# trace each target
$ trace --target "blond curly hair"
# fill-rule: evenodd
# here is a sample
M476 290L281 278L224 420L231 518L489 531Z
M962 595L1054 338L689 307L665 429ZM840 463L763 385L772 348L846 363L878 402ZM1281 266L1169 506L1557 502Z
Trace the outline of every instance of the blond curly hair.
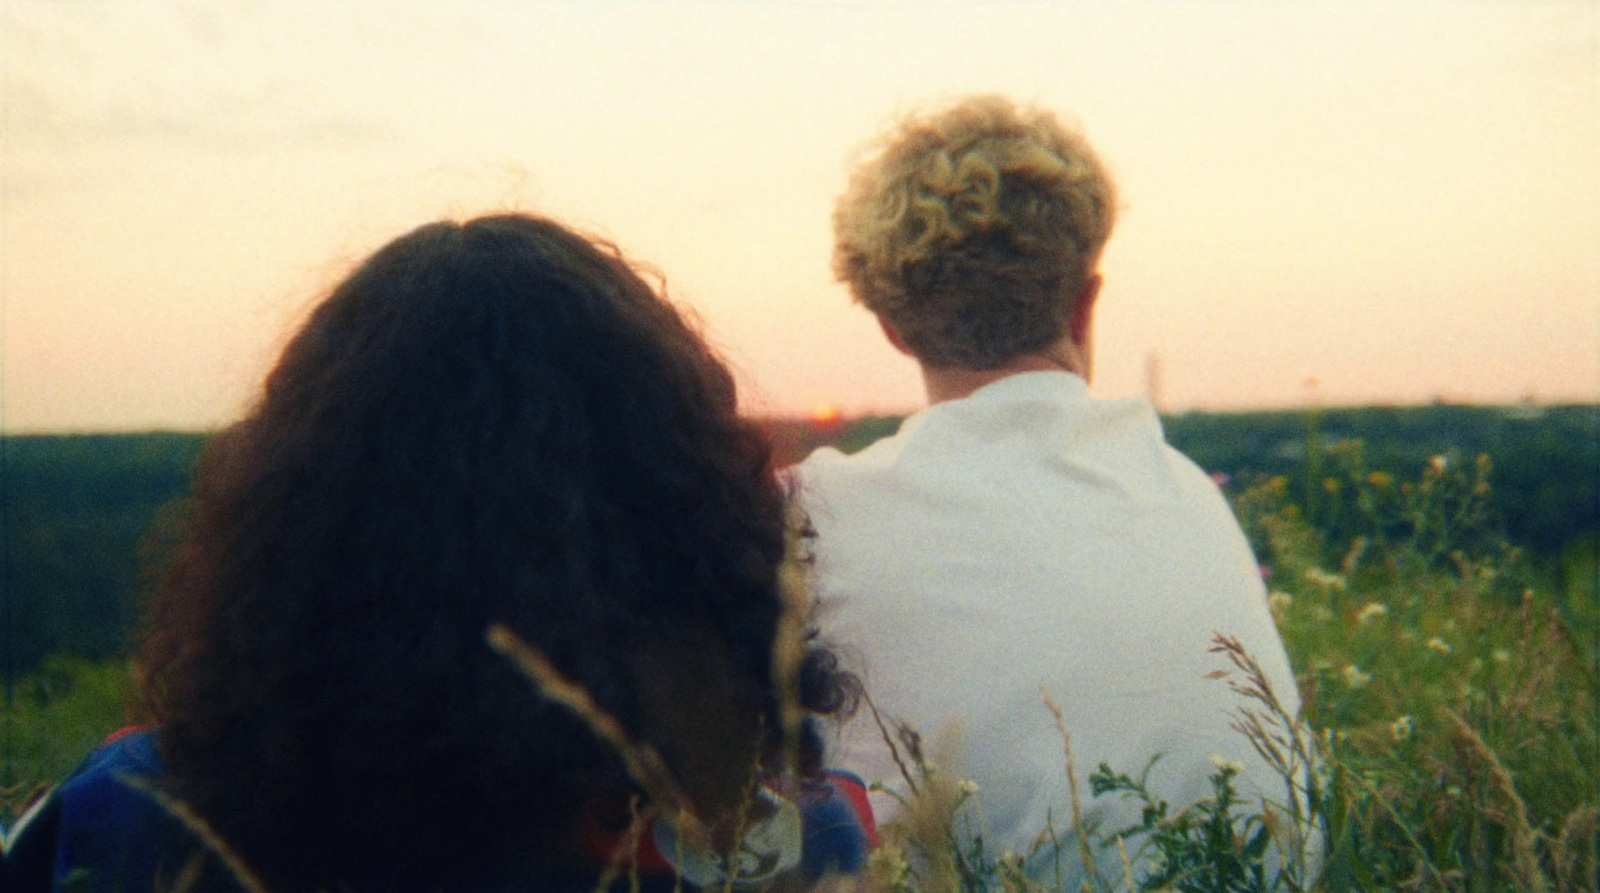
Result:
M1083 137L1065 128L1049 111L1019 107L1002 96L966 97L935 113L912 115L878 141L875 153L858 167L834 211L834 275L849 286L856 301L890 322L920 360L933 366L990 369L1056 342L1063 336L1076 298L1094 271L1115 219L1115 190L1107 171Z

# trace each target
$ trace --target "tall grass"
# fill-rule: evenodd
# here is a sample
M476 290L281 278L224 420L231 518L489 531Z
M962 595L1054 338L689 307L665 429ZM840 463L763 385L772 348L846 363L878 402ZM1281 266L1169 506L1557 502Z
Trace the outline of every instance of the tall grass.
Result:
M1221 679L1241 695L1237 726L1284 775L1289 796L1274 804L1239 802L1232 791L1233 766L1218 764L1213 797L1186 810L1172 810L1144 788L1137 767L1101 767L1091 775L1092 797L1135 797L1144 808L1141 825L1090 839L1041 828L1043 845L1087 877L1079 883L1039 871L1023 871L1021 854L987 852L983 844L980 794L923 766L905 817L884 829L887 842L866 885L873 893L1019 893L1049 890L1299 891L1306 890L1595 891L1600 881L1600 737L1597 733L1596 613L1591 605L1537 588L1519 553L1497 536L1487 460L1436 456L1412 482L1365 470L1359 442L1330 447L1311 490L1294 493L1282 477L1259 482L1238 495L1235 507L1269 567L1269 600L1300 683L1303 716L1286 716L1247 653L1220 637L1215 650L1232 665ZM1117 877L1095 873L1093 851L1115 847L1125 868ZM1081 805L1069 802L1056 813L1071 817ZM1317 494L1309 513L1305 493Z
M127 721L131 679L125 661L96 662L56 654L47 658L39 669L14 682L9 707L0 717L0 738L4 751L0 756L0 789L11 795L0 799L0 822L16 816L38 790L65 777L92 748Z
M1451 890L1595 890L1596 813L1600 798L1600 746L1594 642L1596 617L1534 586L1520 553L1496 536L1488 460L1436 456L1413 482L1365 471L1359 442L1333 447L1321 482L1325 514L1308 519L1279 480L1267 481L1239 497L1240 512L1272 562L1270 598L1326 757L1336 773L1326 814L1330 846L1326 889L1387 889L1404 885Z
M1587 598L1595 583L1566 579L1561 593L1538 583L1518 552L1496 534L1488 461L1439 456L1408 482L1366 470L1359 443L1330 447L1310 491L1275 477L1239 492L1235 508L1269 569L1269 599L1299 681L1304 715L1287 716L1246 653L1226 638L1218 638L1219 679L1239 693L1238 728L1285 774L1287 796L1275 804L1241 802L1232 791L1233 766L1221 762L1213 779L1215 796L1186 810L1173 809L1143 787L1140 766L1098 766L1077 798L1136 798L1144 808L1141 825L1099 837L1077 838L1070 821L1083 802L1060 804L1061 827L1042 827L1033 853L991 852L984 842L980 791L939 767L957 764L908 729L883 729L913 783L904 814L888 825L866 875L833 882L861 893L1095 893L1108 890L1250 891L1597 891L1600 881L1599 609ZM14 749L5 784L59 778L91 742L121 722L124 670L119 666L58 663L19 683L9 734ZM499 633L495 641L549 694L561 681L543 678L514 642ZM1122 870L1109 877L1094 872L1100 848L1110 848ZM778 678L791 674L798 632L787 631ZM654 784L660 765L646 755L634 769ZM1071 758L1069 729L1063 729L1063 772ZM582 714L581 691L569 700ZM680 804L675 817L692 826ZM800 584L785 577L791 597Z

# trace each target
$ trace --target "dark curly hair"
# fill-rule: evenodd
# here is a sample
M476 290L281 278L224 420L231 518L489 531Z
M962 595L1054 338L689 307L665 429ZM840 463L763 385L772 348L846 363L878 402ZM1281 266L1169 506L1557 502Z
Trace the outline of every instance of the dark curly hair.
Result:
M577 717L545 700L484 642L486 627L499 622L538 648L640 739L657 747L697 801L712 810L737 803L753 765L774 749L779 714L772 648L782 609L777 579L785 551L785 504L763 436L737 413L733 379L692 327L614 251L546 219L510 215L425 225L382 248L335 288L288 345L250 416L215 437L200 465L190 526L148 608L142 643L143 694L158 727L170 792L192 806L279 891L484 889L572 863L578 821L593 812L625 817L632 786L620 762ZM825 651L811 652L798 687L811 705L834 710L847 699Z

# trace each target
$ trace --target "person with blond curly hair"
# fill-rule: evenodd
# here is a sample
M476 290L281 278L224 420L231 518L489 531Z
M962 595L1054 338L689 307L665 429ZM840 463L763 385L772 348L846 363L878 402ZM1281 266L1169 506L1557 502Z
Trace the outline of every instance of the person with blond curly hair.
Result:
M928 740L955 726L963 733L949 770L975 783L987 848L1035 854L1034 865L1083 870L1072 835L1105 836L1140 821L1137 803L1091 797L1087 777L1101 762L1137 778L1149 763L1148 788L1175 812L1210 795L1218 766L1239 767L1235 783L1244 802L1287 801L1286 782L1232 725L1243 702L1209 673L1227 667L1209 648L1217 631L1237 638L1256 659L1290 714L1299 709L1295 685L1251 549L1213 480L1164 441L1159 418L1146 400L1096 400L1088 391L1093 365L1093 316L1103 283L1098 267L1118 210L1112 178L1087 141L1047 112L986 95L906 119L856 171L835 211L835 273L876 317L889 341L920 364L930 406L905 420L897 434L849 457L829 447L816 451L793 472L816 535L814 567L823 633L855 660L870 703L843 731L835 759L887 788L875 808L892 817L908 789L872 713L890 730L905 723ZM1069 781L1057 724L1040 697L1042 688L1060 705L1078 776ZM1090 849L1104 878L1123 875L1116 848ZM1035 851L1036 835L1053 826L1061 846ZM1081 827L1073 827L1073 781L1084 803Z

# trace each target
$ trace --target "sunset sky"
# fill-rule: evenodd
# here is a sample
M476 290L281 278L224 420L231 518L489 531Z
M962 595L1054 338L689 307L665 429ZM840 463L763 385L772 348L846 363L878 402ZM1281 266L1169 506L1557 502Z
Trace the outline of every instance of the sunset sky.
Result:
M308 0L0 0L0 428L7 432L208 428L237 417L299 318L352 264L393 236L431 219L513 209L551 214L611 240L660 272L737 371L753 412L801 414L832 402L848 413L909 411L922 401L919 377L829 274L829 214L860 146L905 112L961 93L1001 92L1054 109L1077 123L1111 166L1124 199L1097 317L1095 393L1110 397L1145 393L1150 357L1158 357L1163 410L1425 402L1593 401L1600 397L1600 2L1178 2L994 2L922 0L312 2Z

